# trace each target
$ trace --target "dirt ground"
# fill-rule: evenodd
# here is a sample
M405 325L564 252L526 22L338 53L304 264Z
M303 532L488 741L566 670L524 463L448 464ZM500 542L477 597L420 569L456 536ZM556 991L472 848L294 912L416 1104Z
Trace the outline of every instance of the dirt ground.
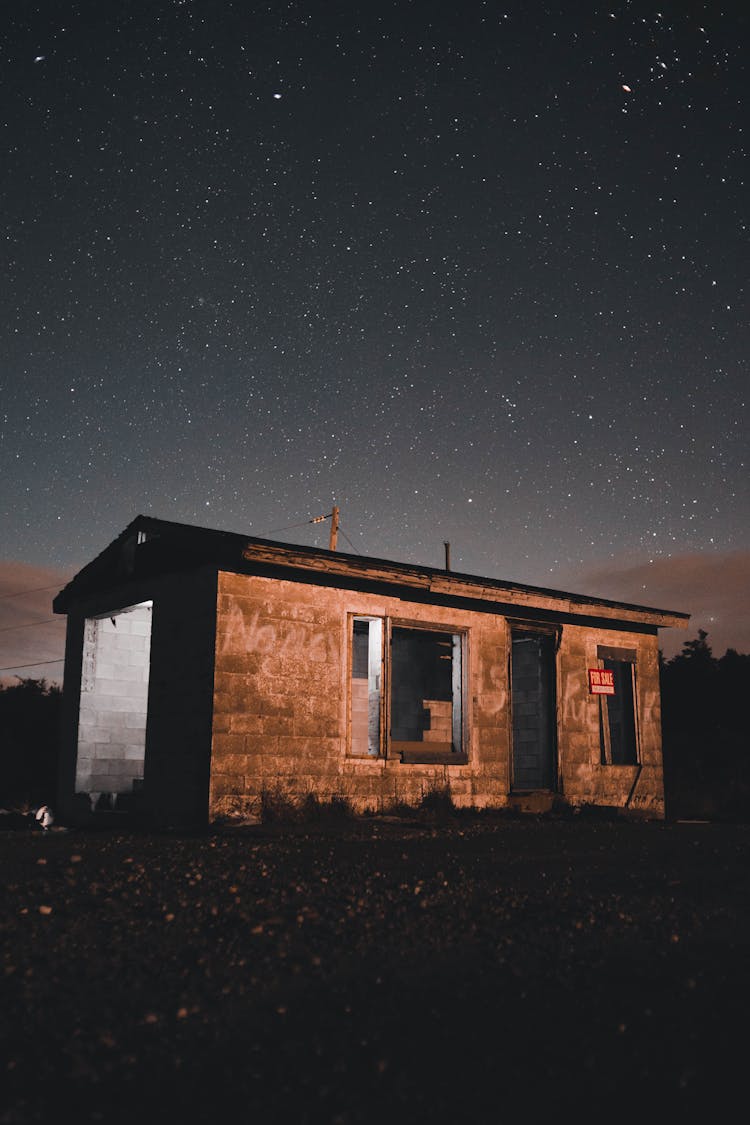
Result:
M117 831L1 831L4 1080L0 1122L247 1122L345 1125L389 1121L414 1123L540 1121L572 1114L578 1121L725 1119L744 1086L748 1035L750 825L731 824L463 818L438 825L375 819L330 826L258 827L193 834L140 834Z

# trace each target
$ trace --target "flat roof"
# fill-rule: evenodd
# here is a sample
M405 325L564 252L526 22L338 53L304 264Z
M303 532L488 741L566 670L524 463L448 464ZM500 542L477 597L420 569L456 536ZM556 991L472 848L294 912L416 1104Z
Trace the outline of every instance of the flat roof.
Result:
M656 626L685 628L691 615L674 611L415 564L286 543L140 515L135 518L114 541L74 576L53 601L55 612L64 612L77 598L121 584L135 572L126 575L121 564L124 555L141 556L144 566L135 568L141 579L171 568L182 570L201 565L215 566L218 570L241 574L262 573L312 581L316 575L330 584L343 585L354 581L405 588L424 599L458 598L486 604L494 603L575 616L589 615Z

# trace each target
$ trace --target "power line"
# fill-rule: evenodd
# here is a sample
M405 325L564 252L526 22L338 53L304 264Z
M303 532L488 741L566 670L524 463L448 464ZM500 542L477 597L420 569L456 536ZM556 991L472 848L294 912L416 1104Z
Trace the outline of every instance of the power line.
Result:
M38 662L30 664L14 665L4 667L0 667L0 672L5 671L12 671L18 669L23 669L58 663L64 663L64 657L56 659Z
M54 589L60 590L61 587L59 583L44 587L30 588L9 594L0 595L0 600L4 600L22 596L26 594Z
M334 507L333 512L311 518L299 523L268 530L260 533L260 537L309 525L310 524L317 524L333 517L336 510Z
M340 526L339 530L344 538L345 538L347 542L357 554L362 554L358 549L352 542Z
M317 517L303 521L304 522L273 529L269 529L265 532L261 532L259 537L263 537L267 535L275 534L279 532L305 526L312 523L316 523L328 517L324 516L322 517Z
M37 626L38 625L54 623L62 625L64 621L58 617L53 617L34 622L11 626L0 627L0 632L16 630Z

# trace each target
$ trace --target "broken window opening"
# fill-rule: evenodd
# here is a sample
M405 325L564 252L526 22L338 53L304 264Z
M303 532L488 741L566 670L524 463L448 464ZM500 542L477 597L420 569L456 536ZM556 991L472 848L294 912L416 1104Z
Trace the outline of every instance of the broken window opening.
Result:
M354 617L352 623L351 676L350 697L350 753L357 757L379 757L381 752L380 732L383 622L377 618Z
M466 761L463 742L462 669L462 635L401 626L393 626L391 634L390 696L390 739L389 756L400 757L403 762L450 762L454 764Z
M406 763L440 763L461 764L467 761L463 737L462 635L395 625L391 630L388 669L384 667L384 619L356 616L351 621L350 727L349 752L356 758L388 756ZM390 728L386 746L382 736L384 695L382 685L387 670L390 687L385 694L389 703Z
M607 657L599 659L600 667L613 673L614 694L600 696L600 739L601 765L634 765L638 763L638 746L636 712L635 666L633 661Z

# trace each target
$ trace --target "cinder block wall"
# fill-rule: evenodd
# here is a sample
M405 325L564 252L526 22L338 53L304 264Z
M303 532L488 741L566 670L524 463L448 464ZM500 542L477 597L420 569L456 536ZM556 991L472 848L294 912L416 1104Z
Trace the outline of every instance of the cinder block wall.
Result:
M565 796L574 804L588 803L627 808L661 819L665 812L657 636L606 629L596 629L565 625L558 660L559 691L558 702L558 728L561 733L561 751L562 787ZM597 650L599 646L635 650L635 701L640 760L638 765L602 765L601 760L599 720L600 698L588 691L588 669L597 667Z
M105 617L89 619L85 622L75 792L120 794L132 792L135 783L143 779L147 705L151 624L151 607L143 605Z
M456 805L480 807L501 803L507 790L508 735L505 621L461 610L410 603L400 599L277 580L223 573L219 574L213 736L209 811L211 819L230 814L258 815L263 790L279 790L298 800L313 792L324 800L344 795L358 811L384 808L395 800L417 803L432 786L449 784ZM357 758L348 754L348 648L351 615L387 617L445 631L472 630L464 654L469 765L406 765L394 760Z
M219 573L218 586L213 728L208 819L231 815L258 815L263 791L279 791L297 800L312 792L325 801L336 794L347 798L358 811L383 809L397 800L416 804L430 787L448 785L456 806L505 808L510 802L509 624L502 616L417 603L395 598L275 579ZM572 804L600 803L664 816L659 707L657 637L565 623L557 659L558 790ZM349 632L351 615L382 617L448 631L467 631L464 672L468 765L403 764L396 760L359 758L348 755ZM639 766L603 766L600 760L599 701L588 693L587 668L597 666L597 644L637 649L637 701L641 759Z

